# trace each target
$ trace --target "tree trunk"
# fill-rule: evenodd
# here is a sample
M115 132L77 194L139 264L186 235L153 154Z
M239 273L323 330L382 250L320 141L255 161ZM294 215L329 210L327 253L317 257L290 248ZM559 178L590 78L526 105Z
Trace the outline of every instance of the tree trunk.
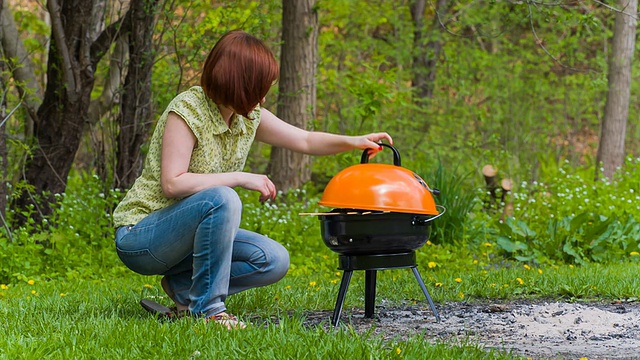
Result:
M283 0L281 63L277 115L281 118L295 126L306 129L309 122L315 117L316 105L316 93L315 74L317 62L317 52L318 20L315 8L315 0ZM268 170L272 180L278 189L284 191L301 186L311 179L311 161L309 156L274 147L272 150Z
M46 87L42 104L38 109L34 130L36 146L23 174L24 180L32 186L33 193L23 193L15 202L18 210L34 206L36 221L51 213L51 205L54 201L54 194L63 193L66 188L66 180L71 168L84 129L90 102L90 96L94 82L94 73L97 63L107 50L121 27L119 23L112 24L93 42L90 37L93 1L89 0L77 1L63 1L61 8L56 0L47 0L47 6L51 15L52 32L48 62ZM18 219L19 224L23 224L27 219L20 215Z
M440 37L440 19L447 12L449 0L437 0L436 5L436 13L432 22L430 29L427 29L424 23L426 0L414 0L410 6L410 10L414 24L414 36L413 77L412 85L416 90L416 96L419 101L432 98L433 94L436 75L436 67L438 58L442 50L442 43Z
M117 149L117 161L115 175L115 182L116 188L126 189L132 186L141 171L143 162L142 145L147 139L152 122L151 83L152 70L154 59L154 52L152 48L152 37L158 0L146 0L131 2L131 13L132 25L129 40L129 64L125 81L120 114L118 118L119 130Z
M617 169L623 165L625 154L626 125L629 112L629 101L630 97L631 73L636 36L638 0L617 0L617 7L621 12L616 13L612 48L612 52L609 59L608 89L599 145L597 155L596 178L599 177L600 166L602 166L604 176L611 179Z

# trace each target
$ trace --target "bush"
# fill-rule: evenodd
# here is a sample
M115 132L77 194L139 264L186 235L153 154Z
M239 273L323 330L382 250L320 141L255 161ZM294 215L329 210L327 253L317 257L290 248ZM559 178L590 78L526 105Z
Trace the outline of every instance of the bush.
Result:
M629 159L625 167L616 174L613 180L593 180L594 168L578 169L572 168L565 163L546 172L551 174L545 182L522 183L519 190L513 194L514 216L503 223L494 223L497 245L511 257L525 261L534 260L540 262L561 262L585 264L589 262L610 262L627 260L638 256L640 239L640 209L637 205L640 200L640 159Z
M0 282L9 284L13 280L25 280L27 275L45 278L72 277L100 278L103 272L112 269L120 264L113 248L113 228L110 213L119 199L119 194L114 191L107 193L102 192L102 181L95 175L78 174L70 176L66 194L56 194L57 201L52 215L47 217L42 224L29 223L10 234L4 229L0 242Z

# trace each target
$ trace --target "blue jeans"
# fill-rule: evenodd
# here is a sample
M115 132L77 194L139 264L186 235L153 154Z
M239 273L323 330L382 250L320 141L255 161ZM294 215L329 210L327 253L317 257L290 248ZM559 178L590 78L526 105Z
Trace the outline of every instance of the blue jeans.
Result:
M119 227L116 232L116 249L121 260L131 270L144 275L163 275L167 278L170 289L175 293L174 300L187 306L194 315L210 316L226 310L225 303L226 296L252 288L272 284L283 278L289 267L289 256L287 250L280 244L262 235L239 228L242 205L237 193L231 188L222 186L207 189L192 195L166 208L151 213L136 225Z

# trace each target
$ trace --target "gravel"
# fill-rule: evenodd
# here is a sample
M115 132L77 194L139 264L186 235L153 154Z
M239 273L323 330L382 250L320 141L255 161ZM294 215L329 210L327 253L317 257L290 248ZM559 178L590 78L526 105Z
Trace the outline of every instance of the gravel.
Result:
M349 325L358 332L370 331L387 339L407 338L413 336L422 336L430 342L446 342L452 344L476 344L485 349L497 349L533 359L633 359L640 359L640 303L634 301L609 303L588 302L574 303L551 301L475 302L457 302L435 304L442 320L438 322L427 304L399 306L387 306L384 300L378 300L373 319L365 318L363 309L344 309L341 318L341 325ZM308 313L305 321L307 325L330 327L331 310Z

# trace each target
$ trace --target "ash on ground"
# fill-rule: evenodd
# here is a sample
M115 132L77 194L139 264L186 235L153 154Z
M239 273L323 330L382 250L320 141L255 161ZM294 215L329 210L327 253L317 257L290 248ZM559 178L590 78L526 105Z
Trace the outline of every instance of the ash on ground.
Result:
M376 306L374 318L365 318L363 309L345 309L341 315L340 327L350 326L358 332L371 331L388 339L408 338L414 336L422 336L428 341L453 344L475 344L486 349L495 349L534 359L572 359L587 358L591 360L600 359L640 359L640 303L634 301L609 303L574 303L541 301L493 303L469 303L463 302L435 304L442 320L438 322L427 304L395 307L386 306L382 300L382 305ZM329 329L332 310L307 313L305 324L312 326L323 326Z

